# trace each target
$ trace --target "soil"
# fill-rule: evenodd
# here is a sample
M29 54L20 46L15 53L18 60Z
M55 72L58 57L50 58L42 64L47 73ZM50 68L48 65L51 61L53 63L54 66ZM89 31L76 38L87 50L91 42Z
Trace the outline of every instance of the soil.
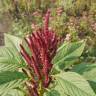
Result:
M3 46L4 44L4 33L2 32L0 32L0 46Z
M4 13L1 19L0 17L0 46L3 46L4 44L4 33L6 33L10 30L11 22L12 21L10 17L11 16L8 16L7 12L5 15Z

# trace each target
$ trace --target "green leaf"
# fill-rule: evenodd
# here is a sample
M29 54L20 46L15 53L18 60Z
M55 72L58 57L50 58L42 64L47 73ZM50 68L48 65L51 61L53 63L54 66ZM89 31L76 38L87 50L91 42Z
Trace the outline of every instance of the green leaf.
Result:
M4 47L0 47L0 71L5 71L9 70L7 71L12 70L16 70L21 67L25 67L26 65L19 51L19 49L20 51L19 46L21 39L20 39L17 37L5 34L5 46Z
M20 86L20 85L24 83L25 80L27 80L26 74L25 76L23 73L15 71L14 72L10 71L3 71L5 72L0 72L0 95L4 96L2 95L6 96L5 95L11 90L15 88ZM5 90L6 90L6 91L5 92Z
M5 84L0 85L0 96L7 96L8 93L12 90L20 86L22 86L25 81L26 80L18 79L20 80L15 80L7 83Z
M5 45L4 47L0 47L0 96L9 96L6 94L8 94L10 90L12 90L17 87L21 86L25 81L26 77L23 73L17 72L18 69L24 67L26 67L26 65L20 53L20 50L19 45L21 41L21 39L17 37L10 35L5 34Z
M6 96L27 96L22 92L18 90L14 89L12 89L14 90L10 90Z
M96 81L96 64L95 63L93 64L89 64L84 63L76 65L75 65L72 70L73 71L78 73L82 75L88 80Z
M80 42L70 43L64 43L58 50L56 55L53 60L53 63L56 68L56 69L60 70L60 66L62 66L63 65L65 61L72 61L76 59L81 56L82 53L84 49L85 45L85 41L78 41Z
M22 58L21 54L20 53L20 44L22 40L18 37L7 34L5 34L5 46L11 48L10 52L13 53L14 57L19 61L22 62L23 65L27 65L23 63L25 63L23 59Z
M21 79L25 79L26 77L24 74L17 71L12 72L10 71L5 71L3 72L4 71L0 72L0 85L7 83L11 81Z
M73 71L78 73L84 76L88 81L92 87L96 94L96 64L94 63L95 64L90 64L82 63L84 64L79 64L74 66L72 70Z
M21 38L11 35L7 34L5 34L5 46L10 47L12 47L16 50L20 51L20 46L19 46L22 40Z
M6 47L2 48L0 48L0 53L1 51L2 55L0 55L0 72L3 71L12 70L16 70L21 67L24 67L24 61L21 59L16 55L15 56L15 51L10 48ZM19 54L18 53L18 55L19 55Z
M44 96L60 96L60 94L57 90L51 89L53 90L48 90L48 92L46 92L45 91Z
M64 72L66 73L61 73L57 75L56 75L55 79L56 77L56 83L57 81L56 87L53 89L56 90L59 92L60 96L96 96L96 95L92 89L89 84L83 77L78 74L74 72ZM51 96L53 96L52 94Z

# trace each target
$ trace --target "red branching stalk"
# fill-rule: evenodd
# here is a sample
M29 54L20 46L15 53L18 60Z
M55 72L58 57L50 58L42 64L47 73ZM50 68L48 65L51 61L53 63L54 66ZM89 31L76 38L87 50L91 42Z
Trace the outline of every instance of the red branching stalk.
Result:
M42 81L43 87L46 87L44 88L48 87L49 83L50 85L51 77L49 75L50 70L51 72L52 66L53 64L51 63L54 56L55 56L57 48L57 41L58 43L57 37L53 31L48 28L49 23L50 11L49 11L46 13L44 25L43 28L42 28L38 30L27 38L25 38L25 40L29 47L31 52L32 52L32 56L29 56L28 54L22 45L22 44L20 45L21 49L21 53L23 57L26 61L30 67L32 67L35 73L38 78L38 81ZM34 94L33 96L35 96ZM33 90L34 92L34 89Z

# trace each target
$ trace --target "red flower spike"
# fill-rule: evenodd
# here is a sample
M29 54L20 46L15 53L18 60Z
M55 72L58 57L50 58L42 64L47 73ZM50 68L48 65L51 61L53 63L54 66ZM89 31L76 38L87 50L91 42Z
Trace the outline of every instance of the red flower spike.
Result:
M45 24L44 28L44 32L48 31L49 20L50 14L50 10L48 10L45 17L45 21L44 24L45 22L44 26Z
M33 68L36 74L40 81L41 79L41 74L38 67L36 62L32 56L32 60L31 58L32 62L31 65Z
M25 83L29 92L30 96L39 96L37 89L37 88L36 84L31 81L30 83L30 81Z
M52 79L51 78L50 76L48 79L48 82L44 82L43 84L46 89L49 85Z
M20 45L21 47L21 53L24 58L28 64L32 67L36 75L39 79L40 80L41 80L44 87L48 87L51 81L51 76L50 78L49 72L51 71L52 67L53 64L51 62L54 57L56 53L58 40L56 35L55 34L51 29L50 31L48 27L49 23L50 12L48 9L47 15L46 13L45 18L44 27L38 30L34 33L33 33L27 38L25 38L25 40L28 45L28 47L29 47L32 54L32 57L29 56L25 50L22 45ZM41 74L42 72L42 76Z
M31 59L29 55L27 53L22 45L20 43L21 51L20 52L21 54L29 65L31 64Z

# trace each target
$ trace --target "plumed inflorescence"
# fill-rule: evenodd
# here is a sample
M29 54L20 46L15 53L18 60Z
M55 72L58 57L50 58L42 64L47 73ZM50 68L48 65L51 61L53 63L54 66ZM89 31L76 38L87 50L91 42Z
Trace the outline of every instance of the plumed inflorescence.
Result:
M50 11L47 11L47 12L45 16L44 24L43 28L41 28L35 32L34 32L26 38L25 39L25 40L28 45L28 48L29 46L31 53L32 51L32 56L30 56L24 48L22 44L20 44L21 50L22 51L20 51L23 57L31 68L33 69L35 74L38 79L38 81L42 81L42 83L44 87L44 88L48 87L49 84L51 80L51 78L49 74L50 70L51 72L52 67L53 63L52 65L52 60L56 53L57 48L57 44L58 40L56 34L52 31L54 30L49 30L49 26L48 28L49 23Z

